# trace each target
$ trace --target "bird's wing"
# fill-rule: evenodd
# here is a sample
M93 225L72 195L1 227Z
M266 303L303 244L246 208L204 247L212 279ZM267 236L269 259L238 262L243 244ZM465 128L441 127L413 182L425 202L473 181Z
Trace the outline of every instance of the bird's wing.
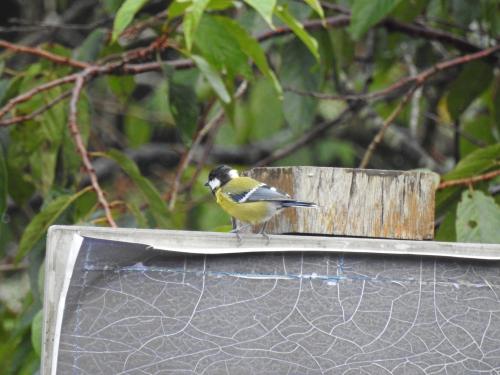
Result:
M227 193L234 201L240 203L262 201L290 201L292 200L290 196L277 190L276 188L269 186L265 184L261 184L249 190L244 192L234 193Z

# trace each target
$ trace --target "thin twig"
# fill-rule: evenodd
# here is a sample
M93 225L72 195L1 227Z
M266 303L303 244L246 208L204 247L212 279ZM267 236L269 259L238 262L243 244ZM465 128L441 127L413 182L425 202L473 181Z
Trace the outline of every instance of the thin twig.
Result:
M458 179L454 180L444 181L439 184L437 188L438 190L447 188L460 185L471 185L475 183L492 179L500 175L500 169L493 171L480 175L467 178Z
M410 100L412 96L415 91L420 85L415 85L410 89L396 107L387 118L378 132L369 145L365 153L359 166L359 168L366 168L372 156L375 149L382 140L384 136L385 132L389 126L396 118L401 112L405 106Z
M0 121L0 127L5 127L26 121L33 119L46 111L63 100L71 95L72 90L68 90L57 97L45 105L32 112L28 114L14 117L6 120Z
M167 17L167 11L165 10L161 12L150 17L146 19L135 23L131 26L124 30L119 36L127 38L132 38L146 28L151 26L160 21L161 21Z
M499 45L470 54L464 55L438 63L418 74L402 78L391 85L381 90L365 94L335 95L313 92L302 91L295 88L289 87L285 88L286 91L290 91L300 95L312 97L325 100L338 100L343 101L360 99L358 100L366 100L381 99L396 91L403 89L412 84L416 84L421 85L431 77L439 72L476 60L482 59L492 55L500 50L500 45Z
M90 64L59 55L43 50L39 48L24 46L8 42L0 39L0 47L8 49L14 52L30 54L36 56L49 60L55 63L70 66L77 68L83 69L87 68L91 66Z
M191 161L198 146L204 137L210 132L217 129L221 125L225 115L224 109L220 109L204 126L200 128L194 136L192 144L182 156L177 169L175 178L171 190L163 197L169 199L169 209L173 211L176 201L181 179L184 171ZM247 82L243 81L236 91L235 98L240 97L246 90L247 86Z
M268 165L286 157L301 148L323 135L327 130L346 121L351 114L358 111L364 104L360 102L344 110L337 118L332 121L327 121L311 128L311 130L303 134L302 136L292 143L288 144L282 148L275 150L272 154L257 162L253 167L260 167Z
M4 117L3 116L17 105L27 101L37 94L65 84L70 83L75 81L78 75L75 73L46 83L29 90L22 94L9 100L5 106L0 109L0 118Z
M308 30L313 30L325 28L327 26L331 28L340 27L344 27L350 24L350 16L342 15L337 16L328 17L323 20L319 19L315 20L303 21L303 27ZM288 27L284 26L282 27L277 27L271 30L258 34L255 38L260 42L279 36L286 35L293 33L292 29Z
M42 29L49 30L91 30L101 26L113 20L113 17L107 17L91 23L85 24L57 23L27 23L20 19L9 19L11 26L6 26L0 27L0 33L11 33L24 32L28 33L33 32L38 32Z
M500 45L499 45L473 53L464 55L448 60L440 62L418 74L414 76L410 76L402 79L384 89L368 94L369 99L380 96L386 96L387 94L402 88L410 84L415 83L419 86L421 85L431 77L441 71L473 61L485 58L499 51L500 51Z
M87 70L76 76L75 85L73 89L69 107L68 126L76 146L77 150L81 157L86 172L89 176L92 186L97 195L98 200L105 212L106 219L111 227L117 227L116 223L113 218L109 204L105 197L104 193L100 186L94 169L90 160L88 152L84 144L77 121L78 106L78 102L87 76L90 76L92 71Z

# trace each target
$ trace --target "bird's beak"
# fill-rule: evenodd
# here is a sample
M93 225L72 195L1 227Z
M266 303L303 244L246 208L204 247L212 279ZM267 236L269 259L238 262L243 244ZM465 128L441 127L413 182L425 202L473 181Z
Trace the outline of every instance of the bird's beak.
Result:
M206 182L204 185L204 186L209 187L209 182Z

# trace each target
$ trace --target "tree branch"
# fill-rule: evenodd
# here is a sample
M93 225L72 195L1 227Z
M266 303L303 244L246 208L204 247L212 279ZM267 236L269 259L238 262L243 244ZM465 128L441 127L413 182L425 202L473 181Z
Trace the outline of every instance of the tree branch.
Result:
M32 112L28 114L14 117L6 120L0 121L0 127L5 127L26 121L33 119L68 97L72 94L72 90L68 90L57 97L45 105Z
M280 149L275 150L272 154L257 162L253 167L260 167L269 165L291 154L311 142L320 137L329 129L344 122L353 112L357 112L365 104L359 102L344 110L337 118L332 121L327 121L311 128L311 130L303 134L302 136L292 143L288 144Z
M372 156L375 149L382 140L384 136L385 132L389 126L396 118L401 112L405 106L410 100L415 90L421 85L419 84L411 88L406 94L403 99L399 102L398 106L394 109L384 122L382 126L372 141L369 145L365 153L359 166L359 168L366 168Z
M92 65L90 64L52 53L38 48L18 45L0 39L0 47L2 47L18 53L24 53L29 54L46 59L55 63L70 66L77 68L83 69L87 68Z
M462 185L471 185L483 181L489 180L494 178L500 175L500 169L493 171L480 175L467 178L458 179L454 180L444 181L439 184L437 188L439 190L451 187Z
M87 70L75 77L75 85L73 89L69 107L68 126L71 134L76 146L77 150L81 157L86 172L89 176L91 184L97 195L98 200L105 212L106 219L111 227L117 227L116 223L113 218L109 204L105 197L104 193L99 184L96 174L89 157L88 152L85 146L77 123L78 103L87 75L91 75L91 70Z
M354 100L367 100L380 99L385 97L412 84L422 85L430 78L439 72L461 65L493 55L500 50L500 45L499 45L479 51L440 62L416 75L405 77L385 88L374 92L363 94L335 95L313 92L306 92L290 87L285 88L285 90L301 95L308 96L324 100L339 100L343 101Z

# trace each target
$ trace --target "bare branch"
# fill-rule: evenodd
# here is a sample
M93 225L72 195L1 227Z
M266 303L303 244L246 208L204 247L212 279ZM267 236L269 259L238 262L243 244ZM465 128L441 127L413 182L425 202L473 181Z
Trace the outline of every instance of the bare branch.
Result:
M0 109L0 118L4 117L3 116L17 105L27 101L34 97L35 95L53 88L59 86L69 83L74 82L77 78L78 74L72 74L46 83L29 90L22 94L18 96L11 99L4 107Z
M46 59L58 64L66 65L71 66L77 68L84 69L90 67L91 65L87 63L79 61L66 57L55 54L38 48L18 45L19 44L14 44L4 40L0 40L0 47L8 49L14 52L30 54L36 56Z
M366 168L372 156L375 149L382 140L386 130L389 126L395 119L400 113L411 98L416 89L420 86L416 84L404 97L399 103L398 105L391 113L384 122L382 126L368 147L364 155L360 164L359 168Z
M111 227L117 227L116 223L113 218L109 204L105 197L104 193L100 186L94 169L90 160L89 155L82 138L77 121L78 103L87 75L89 75L91 71L87 70L76 76L75 83L72 93L70 104L68 120L68 126L71 134L76 146L77 150L81 157L86 172L89 176L92 186L97 195L98 200L105 212L106 219Z
M489 180L494 178L500 175L500 169L493 171L481 175L475 176L468 178L458 179L454 180L444 181L439 184L437 188L438 190L461 185L471 185L483 181Z
M0 121L0 127L5 127L26 121L33 119L46 111L63 100L68 97L72 94L72 90L68 90L57 97L45 105L32 112L28 114L14 117L6 120Z
M327 100L338 100L342 101L353 100L371 100L383 98L399 90L401 90L413 84L422 85L430 78L439 72L480 59L491 56L500 50L500 45L498 45L475 53L464 55L438 63L431 67L416 75L405 77L385 88L381 90L365 94L333 95L314 92L307 92L299 90L295 88L288 87L284 89L300 95L309 96L320 99Z
M292 143L290 143L280 149L275 150L272 154L256 163L253 167L260 167L269 165L281 159L282 159L323 135L326 131L332 127L340 124L347 120L347 118L354 112L356 112L364 105L360 102L344 110L337 118L332 121L327 121L311 128L311 130L305 133L298 139Z

